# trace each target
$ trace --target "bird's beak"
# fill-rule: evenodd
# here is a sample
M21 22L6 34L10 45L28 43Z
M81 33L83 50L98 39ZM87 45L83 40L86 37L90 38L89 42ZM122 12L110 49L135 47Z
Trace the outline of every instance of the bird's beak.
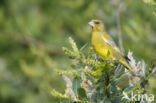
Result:
M93 27L95 26L95 23L92 21L91 20L88 24Z

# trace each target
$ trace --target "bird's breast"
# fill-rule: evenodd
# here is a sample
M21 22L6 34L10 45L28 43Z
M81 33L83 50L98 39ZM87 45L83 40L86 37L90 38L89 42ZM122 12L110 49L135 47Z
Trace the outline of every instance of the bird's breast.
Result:
M102 54L99 52L103 52L105 50L103 50L105 46L105 44L102 39L101 34L100 36L99 32L93 32L92 35L92 44L93 48L95 51L96 52Z
M100 55L103 59L107 59L108 58L113 59L114 57L113 58L114 54L112 50L108 44L104 42L103 38L102 40L102 35L97 32L93 32L92 35L92 45L95 52ZM108 55L108 54L110 54L109 58Z

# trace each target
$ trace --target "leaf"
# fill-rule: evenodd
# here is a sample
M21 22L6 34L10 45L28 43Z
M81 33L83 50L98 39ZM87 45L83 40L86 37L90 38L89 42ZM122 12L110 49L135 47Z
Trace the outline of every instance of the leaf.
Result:
M69 99L69 96L66 95L59 92L54 89L51 91L51 93L52 95L59 98L64 99Z
M78 88L78 97L83 99L87 99L87 96L85 91L84 88Z
M80 51L84 50L87 46L89 44L87 43L83 45L80 49Z
M156 5L155 1L153 0L143 0L144 2L145 3L151 5Z
M74 101L70 99L66 100L67 99L61 99L60 103L73 103Z
M156 67L152 70L152 74L155 74L156 72Z
M156 72L156 66L151 73L149 73L146 79L148 79L153 76Z
M124 76L125 70L124 69L121 69L119 73L116 77L116 78L120 78L123 74Z
M103 103L113 103L107 98L106 97Z
M70 43L72 47L74 52L76 53L80 53L79 52L78 48L74 40L70 37L69 38L69 43Z
M142 60L141 65L142 74L145 75L146 72L147 74L148 70L146 68L147 66L144 61L145 60Z
M124 74L122 75L113 81L113 85L117 85L122 79L122 78L126 76Z
M123 91L123 92L127 92L133 89L134 87L135 86L130 86Z
M108 49L107 53L107 57L111 56L110 55L110 51Z
M82 87L81 86L80 83L81 85L81 79L77 77L76 76L73 80L72 84L73 84L72 88L75 94L77 95L77 92L78 88Z
M145 79L144 77L141 77L139 82L140 82L141 85Z

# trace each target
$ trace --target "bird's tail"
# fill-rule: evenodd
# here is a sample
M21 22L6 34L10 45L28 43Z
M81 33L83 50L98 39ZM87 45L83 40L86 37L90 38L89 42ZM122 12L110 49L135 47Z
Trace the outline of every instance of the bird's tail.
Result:
M126 60L119 60L119 63L126 67L130 72L135 72L133 70L127 62Z
M131 60L126 56L124 56L125 60L129 63Z

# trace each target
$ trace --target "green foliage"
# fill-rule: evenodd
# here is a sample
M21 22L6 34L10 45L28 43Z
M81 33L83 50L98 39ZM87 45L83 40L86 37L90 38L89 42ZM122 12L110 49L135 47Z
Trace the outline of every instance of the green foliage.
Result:
M65 78L65 77L68 79L64 79L66 82L67 89L66 90L66 94L62 95L57 95L60 93L55 92L51 92L55 97L60 98L61 98L62 103L65 103L64 100L67 100L71 102L76 101L74 102L91 103L100 103L98 102L107 103L134 103L137 101L133 101L133 97L131 97L131 93L133 93L133 91L136 96L143 95L149 92L145 91L147 90L148 82L149 78L155 74L155 70L154 67L147 69L147 67L144 61L141 62L142 64L140 65L140 61L137 65L137 67L135 67L134 63L135 61L132 56L133 55L128 55L131 60L130 64L131 63L133 62L133 64L131 64L137 71L134 73L125 72L123 67L121 71L115 72L117 68L117 64L113 61L101 61L101 59L95 55L92 49L93 48L89 48L89 52L86 54L82 51L79 50L73 39L69 38L69 41L72 47L72 51L64 47L63 49L66 54L72 59L72 68L70 76L71 75L72 75L70 78L66 76L62 77ZM122 88L119 84L123 79L124 77L128 77L130 82L128 87L124 88ZM128 95L130 99L123 98L124 94ZM69 95L69 97L64 98L64 95ZM69 76L69 74L63 73L61 74L63 75L67 75ZM74 70L79 76L75 75ZM141 103L141 99L137 102ZM92 61L94 62L89 62Z
M0 0L0 79L0 103L56 103L61 101L57 98L52 97L50 92L54 87L59 94L63 94L65 86L63 84L63 80L58 74L62 75L65 74L70 76L68 77L73 77L81 78L81 73L91 76L87 82L91 84L94 80L93 78L98 78L101 74L102 69L96 69L99 68L106 68L107 63L99 61L97 63L97 58L94 54L93 50L89 47L90 43L91 28L88 26L88 22L92 19L101 19L104 23L108 34L117 42L117 33L116 16L118 5L121 4L120 18L122 37L123 35L123 44L126 51L130 50L134 52L134 56L136 60L144 59L148 69L150 66L154 55L156 52L155 44L156 46L156 18L155 20L156 10L154 0L83 0L14 0ZM68 52L66 52L73 61L72 63L66 57L62 51L62 46L69 48L68 39L69 36L73 37L77 43L78 47L73 50L68 49L64 50ZM115 81L122 87L127 87L127 80L126 76L120 77L124 71L121 71L119 78ZM156 94L156 90L155 77L148 79L151 84L149 90L151 93ZM95 71L91 71L83 68L93 68L93 64ZM142 83L147 82L143 78ZM69 100L63 100L69 103ZM81 49L77 48L81 46ZM110 66L114 66L114 62L113 64Z

